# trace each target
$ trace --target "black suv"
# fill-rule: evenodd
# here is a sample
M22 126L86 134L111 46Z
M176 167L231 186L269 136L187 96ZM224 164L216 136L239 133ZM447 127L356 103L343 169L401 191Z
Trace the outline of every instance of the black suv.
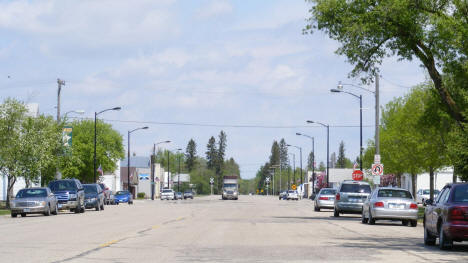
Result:
M55 180L50 182L48 186L57 198L58 209L63 210L69 209L70 212L81 213L85 212L84 202L85 196L83 187L80 181L76 179L66 179L62 180Z

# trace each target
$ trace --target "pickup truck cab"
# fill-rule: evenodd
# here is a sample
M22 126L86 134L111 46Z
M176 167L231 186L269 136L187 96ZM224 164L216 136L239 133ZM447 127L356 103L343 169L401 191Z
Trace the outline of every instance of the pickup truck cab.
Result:
M163 189L163 191L161 193L161 200L175 200L176 196L175 198L175 193L173 189Z

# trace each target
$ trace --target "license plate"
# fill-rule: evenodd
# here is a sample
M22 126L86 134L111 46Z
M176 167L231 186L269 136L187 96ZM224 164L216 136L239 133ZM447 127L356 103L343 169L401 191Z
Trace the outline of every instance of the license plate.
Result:
M63 205L62 204L58 204L58 207L59 209L62 208Z
M405 207L405 205L403 204L389 204L389 208L394 209L404 209Z
M30 212L30 209L29 208L25 208L24 210L23 208L23 212Z
M356 199L353 198L349 199L350 201L351 202L357 203L361 201L360 199Z

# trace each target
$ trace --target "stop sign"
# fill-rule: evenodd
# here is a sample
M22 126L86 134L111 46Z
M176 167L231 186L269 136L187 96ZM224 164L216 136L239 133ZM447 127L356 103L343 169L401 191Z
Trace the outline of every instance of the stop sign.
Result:
M354 170L356 171L353 171L352 175L352 179L355 180L359 181L363 180L363 175L362 171L358 170Z

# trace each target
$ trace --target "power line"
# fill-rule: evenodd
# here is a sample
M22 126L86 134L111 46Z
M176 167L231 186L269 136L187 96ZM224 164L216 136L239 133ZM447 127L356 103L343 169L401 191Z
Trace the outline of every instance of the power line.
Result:
M395 82L391 81L387 79L382 76L380 76L382 79L395 86L396 86L407 89L411 89L412 87L402 85Z
M160 125L179 126L188 126L205 127L228 128L251 128L274 129L282 129L305 128L322 128L322 126L302 125L267 125L249 124L251 125L243 124L218 124L200 123L178 122L167 122L147 121L125 120L101 119L101 120L109 122L125 123L146 124ZM361 127L358 125L330 125L330 127L339 128L350 128ZM92 120L92 118L74 117L69 117L72 119L85 119ZM363 127L374 127L374 125L363 125Z

